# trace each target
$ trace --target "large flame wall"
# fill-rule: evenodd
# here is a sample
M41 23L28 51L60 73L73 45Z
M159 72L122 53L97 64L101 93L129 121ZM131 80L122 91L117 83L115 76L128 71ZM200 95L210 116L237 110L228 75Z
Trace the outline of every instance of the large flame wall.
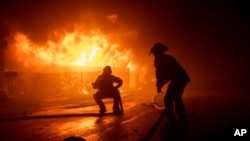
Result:
M8 60L15 62L15 66L9 66L7 67L16 69L17 65L20 68L39 69L50 66L102 66L109 65L117 67L122 67L126 68L133 69L133 54L131 50L123 47L117 43L110 43L105 35L97 31L91 31L88 33L80 30L76 30L72 32L53 32L46 43L36 43L32 41L24 34L20 33L16 33L14 36L14 41L9 45L8 56Z
M79 28L77 28L71 32L67 31L54 31L48 36L48 40L46 42L40 43L33 41L26 35L20 32L13 34L13 38L10 38L8 48L6 52L6 61L5 72L17 72L19 76L15 77L5 76L6 82L6 86L11 96L29 95L41 97L46 97L58 95L75 95L90 94L94 92L91 86L91 82L95 81L96 77L100 75L104 66L108 65L112 66L113 74L123 79L124 83L121 89L127 90L135 86L135 78L136 65L133 60L133 54L132 50L119 43L119 41L114 41L111 36L104 35L101 31L95 30L91 30L87 31Z

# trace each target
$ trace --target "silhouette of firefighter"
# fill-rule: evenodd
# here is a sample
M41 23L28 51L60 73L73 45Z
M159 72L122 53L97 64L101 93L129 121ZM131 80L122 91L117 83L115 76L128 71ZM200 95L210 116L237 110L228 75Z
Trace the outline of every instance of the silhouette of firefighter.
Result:
M116 76L112 75L112 70L110 66L106 66L105 68L104 66L103 73L100 75L99 75L94 83L92 83L94 89L97 89L97 92L93 95L95 102L99 105L100 109L99 111L100 113L104 113L107 111L106 108L105 104L103 103L102 99L107 98L113 98L114 101L113 106L113 113L118 114L122 114L123 110L119 89L119 87L121 87L123 83L122 79Z
M162 88L165 84L169 82L168 88L167 89L166 94L164 97L165 112L168 122L168 126L174 126L178 123L185 124L187 124L185 107L182 98L183 93L186 86L190 81L190 79L187 73L186 72L176 59L172 56L165 53L168 49L168 47L167 46L159 42L154 44L150 51L154 56L154 63L156 79L156 83L157 91L158 93L162 92Z

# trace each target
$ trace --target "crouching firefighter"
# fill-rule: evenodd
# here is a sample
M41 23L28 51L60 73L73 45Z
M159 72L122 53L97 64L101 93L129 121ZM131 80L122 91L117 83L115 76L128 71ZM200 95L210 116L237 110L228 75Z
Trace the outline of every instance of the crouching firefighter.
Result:
M122 114L123 112L122 102L121 99L119 89L119 87L121 87L123 82L122 79L116 76L112 75L112 71L110 66L106 66L105 68L104 66L103 72L102 74L98 76L96 80L92 85L94 89L97 89L97 92L93 95L95 101L99 106L100 110L99 111L100 113L104 113L107 111L106 108L105 104L103 103L102 99L109 98L113 98L113 113L116 114Z

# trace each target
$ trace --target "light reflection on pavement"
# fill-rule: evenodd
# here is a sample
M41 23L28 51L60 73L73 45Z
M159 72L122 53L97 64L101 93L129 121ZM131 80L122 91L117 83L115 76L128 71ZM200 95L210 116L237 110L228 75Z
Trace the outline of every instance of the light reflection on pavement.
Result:
M84 107L80 105L46 109L47 110L38 110L30 112L26 115L18 114L10 119L4 120L6 122L0 121L0 126L6 130L4 132L0 133L0 137L10 140L16 139L21 140L34 140L38 141L42 140L55 141L61 140L69 136L79 136L84 138L88 141L109 141L116 140L114 141L125 140L137 140L143 137L152 124L142 124L142 122L148 123L152 123L157 117L157 111L153 107L142 105L141 102L145 102L142 97L139 99L143 101L129 100L124 99L123 104L124 110L124 114L120 116L109 114L102 116L98 115L98 107L99 106L95 105ZM112 103L106 103L108 113L112 112ZM8 136L11 134L15 134L15 136ZM150 103L150 100L145 100ZM155 115L150 117L149 115Z
M101 116L97 113L98 109L97 105L88 106L88 107L80 105L66 106L58 108L51 108L44 110L38 110L30 112L24 116L23 113L15 114L15 118L11 115L12 119L8 118L3 119L1 115L0 125L1 129L0 136L0 141L13 141L11 140L25 141L29 140L33 141L60 141L65 138L71 136L79 136L84 138L88 141L136 141L145 136L161 113L161 112L157 110L150 104L151 100L151 97L146 97L138 95L138 98L133 97L125 98L123 102L124 108L124 114L120 116L116 116L108 114ZM246 122L250 120L249 110L248 99L244 97L234 96L230 97L228 96L217 96L189 97L185 98L186 107L188 111L195 111L199 113L199 119L191 121L191 123L188 127L187 135L190 140L201 140L206 138L212 141L214 137L220 136L222 141L224 139L226 132L226 128L230 123L237 122ZM171 135L171 133L163 134L158 130L152 138L152 140L169 139ZM108 103L106 104L108 112L112 111L112 103ZM178 133L177 136L181 136Z

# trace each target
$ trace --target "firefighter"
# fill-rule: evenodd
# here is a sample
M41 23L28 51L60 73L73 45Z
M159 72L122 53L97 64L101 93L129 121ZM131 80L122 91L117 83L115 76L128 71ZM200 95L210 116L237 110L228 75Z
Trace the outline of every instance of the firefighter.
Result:
M99 75L94 83L92 83L93 88L99 90L93 95L95 102L99 105L100 109L99 111L100 113L104 113L107 111L106 108L105 104L102 101L102 99L107 98L113 98L114 101L113 106L113 113L117 114L121 114L122 112L121 107L118 107L122 104L120 104L121 100L119 89L122 85L123 83L122 79L116 76L112 75L112 70L110 66L106 66L105 68L104 66L103 73L100 75Z
M168 47L160 42L156 42L151 49L149 54L153 54L155 58L154 59L154 65L155 69L156 81L157 93L161 93L162 92L162 88L165 84L169 82L168 87L166 93L164 97L165 113L168 121L168 125L170 126L174 126L178 123L185 124L187 124L185 107L182 98L184 90L186 86L190 81L190 79L188 75L181 65L179 63L174 57L164 52L168 51Z

